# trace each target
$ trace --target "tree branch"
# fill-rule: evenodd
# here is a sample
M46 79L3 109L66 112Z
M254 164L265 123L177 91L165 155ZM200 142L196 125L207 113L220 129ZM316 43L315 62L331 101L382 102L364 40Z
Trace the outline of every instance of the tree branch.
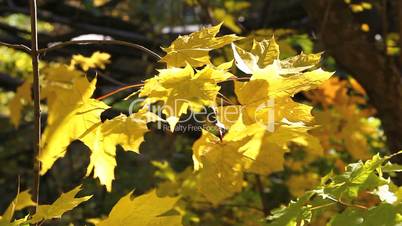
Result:
M31 45L32 43L31 52L33 72L33 89L34 111L34 166L33 170L34 174L34 183L32 193L33 200L36 204L35 209L35 213L39 202L40 175L40 162L38 158L41 152L41 146L40 148L41 140L41 124L40 93L39 67L39 65L38 39L37 28L37 7L36 0L30 0L31 31Z
M102 45L106 44L113 45L120 45L125 46L139 50L140 50L152 56L158 60L162 59L159 55L147 48L138 44L117 40L78 40L76 41L68 41L45 48L41 49L38 50L39 53L44 53L61 48L72 45L90 45L88 44Z
M31 51L32 50L28 47L22 44L13 44L2 42L0 40L0 45L6 46L7 47L16 49L21 50L27 53L30 53Z

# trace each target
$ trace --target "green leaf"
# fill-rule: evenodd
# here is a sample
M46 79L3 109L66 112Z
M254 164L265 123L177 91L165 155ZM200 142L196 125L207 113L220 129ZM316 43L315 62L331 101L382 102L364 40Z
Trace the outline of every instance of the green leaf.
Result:
M307 205L305 205L309 199L310 199L313 194L312 192L308 192L303 196L299 198L296 202L291 202L289 206L285 208L282 208L272 211L272 215L268 217L268 220L273 220L273 222L269 223L268 226L291 226L300 225L297 223L305 222L309 222L311 219L312 215L311 210L311 206Z
M348 208L343 212L335 216L330 223L329 226L390 226L394 226L401 222L398 217L398 213L401 212L401 205L397 206L394 206L390 204L382 204L372 208L368 210L360 210L352 208Z

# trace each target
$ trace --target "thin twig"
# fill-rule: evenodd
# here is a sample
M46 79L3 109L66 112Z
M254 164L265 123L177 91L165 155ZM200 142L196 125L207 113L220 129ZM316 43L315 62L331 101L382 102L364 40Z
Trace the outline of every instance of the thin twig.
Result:
M98 74L100 78L101 77L110 82L116 85L122 86L126 86L128 84L119 81L108 75L104 73L100 72L97 71L96 74L97 72L97 76Z
M269 207L267 202L266 197L264 190L264 187L261 180L260 175L255 175L256 183L257 188L260 196L262 206L265 218L266 217L268 217L270 212Z
M95 99L99 100L102 100L115 94L128 89L134 88L138 88L144 86L144 84L142 83L138 84L136 84L124 86L122 87L107 93L104 95Z
M28 47L22 44L13 44L2 42L0 42L0 45L15 49L21 50L27 53L30 53L31 51L32 50Z
M350 207L355 208L366 210L369 209L365 206L356 204L350 204L343 201L339 198L339 199L334 198L330 196L327 196L327 200L328 199L332 201L340 204L346 207Z
M96 45L118 45L125 46L139 50L140 50L152 56L158 60L162 59L161 58L158 54L147 48L138 44L128 42L119 40L75 40L71 41L66 41L46 48L38 49L39 53L45 53L54 50L66 47L66 46L75 45L87 45L91 44Z
M337 203L334 202L333 202L326 204L312 207L311 206L310 211L311 211L323 208L334 205L335 204Z
M40 161L38 160L41 150L40 146L41 140L41 126L40 92L39 69L38 37L37 32L37 9L36 0L30 0L31 31L31 53L33 72L33 79L34 113L34 166L33 170L34 176L34 182L32 191L33 201L36 203L34 211L36 212L39 201L40 175Z

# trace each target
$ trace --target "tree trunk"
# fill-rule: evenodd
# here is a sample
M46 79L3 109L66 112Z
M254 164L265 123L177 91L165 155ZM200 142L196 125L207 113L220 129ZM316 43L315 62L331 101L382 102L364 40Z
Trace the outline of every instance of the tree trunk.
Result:
M387 140L388 146L391 152L395 152L402 149L402 82L400 68L402 65L398 65L384 54L384 49L374 42L374 38L369 38L367 34L361 31L360 24L355 19L351 11L344 1L334 0L305 0L305 7L309 15L311 21L317 30L318 36L326 51L336 59L336 63L352 74L366 90L368 94L370 103L377 109ZM402 164L401 156L397 161Z

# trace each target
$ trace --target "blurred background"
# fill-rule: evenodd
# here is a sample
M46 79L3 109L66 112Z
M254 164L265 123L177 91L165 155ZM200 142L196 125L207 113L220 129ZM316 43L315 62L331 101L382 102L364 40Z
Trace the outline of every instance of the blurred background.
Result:
M299 94L294 98L315 106L314 114L321 127L313 132L320 140L327 154L324 158L306 160L302 150L296 150L287 156L285 170L262 179L265 188L261 197L257 188L249 186L229 204L216 207L205 203L192 204L187 207L186 225L261 225L250 220L257 214L252 210L236 211L246 205L260 205L260 198L266 199L270 209L276 208L301 194L319 182L320 177L333 169L341 171L346 163L367 159L375 153L391 153L402 149L402 58L400 54L402 27L402 1L397 0L179 0L38 0L39 34L39 47L43 48L56 43L70 40L89 39L122 40L142 45L160 54L164 54L160 47L166 47L179 35L188 34L201 28L223 22L220 35L234 33L245 38L239 45L247 46L253 40L270 39L274 34L281 48L281 59L301 53L324 52L321 65L324 69L336 72L336 76L318 90ZM84 178L89 155L87 148L80 142L74 142L63 159L58 160L55 165L42 179L40 196L44 203L53 201L60 193L83 183L86 193L95 195L91 201L68 214L55 224L66 225L71 222L84 226L85 220L108 213L113 204L123 195L134 189L139 194L158 186L171 186L172 191L181 187L186 174L192 166L192 143L201 135L197 133L168 133L154 129L145 135L145 141L141 146L142 155L118 150L117 157L116 179L113 183L113 190L110 194L93 178ZM32 184L32 104L25 104L18 128L10 122L10 115L15 114L9 106L18 88L32 72L29 54L7 47L0 47L0 213L15 196L18 184L25 190ZM104 68L92 68L85 70L88 76L98 75L98 84L94 96L98 97L125 85L138 83L155 75L157 69L165 66L148 55L125 47L109 45L89 45L85 46L71 46L43 54L41 62L69 62L72 56L78 54L89 57L95 50L111 54L110 63ZM0 0L0 42L30 45L30 31L29 10L27 0ZM114 108L104 114L105 118L112 117L121 112L127 113L129 102L122 99L133 90L127 90L104 100ZM211 53L216 64L232 59L230 45ZM226 96L235 98L229 87L223 87ZM170 172L181 173L172 179ZM253 185L254 177L250 177L248 181ZM46 108L43 117L46 122ZM395 182L402 184L402 178Z

